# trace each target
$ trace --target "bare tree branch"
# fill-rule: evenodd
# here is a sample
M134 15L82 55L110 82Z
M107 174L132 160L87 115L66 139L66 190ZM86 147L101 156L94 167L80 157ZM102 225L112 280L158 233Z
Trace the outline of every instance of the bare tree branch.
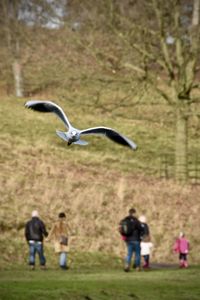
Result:
M163 19L162 14L159 8L158 4L158 0L152 0L152 4L156 17L159 28L160 38L160 43L164 60L169 77L173 80L175 76L173 66L171 61L169 52L168 47L166 43L164 30L163 23Z
M179 73L180 75L184 62L183 52L181 39L179 29L180 31L180 0L176 0L175 6L174 19L175 28L176 38L176 58L179 69Z
M130 63L124 63L123 66L124 67L132 70L135 71L141 75L145 76L146 73L144 69L141 68Z
M190 42L191 40L190 55L185 69L186 81L186 93L190 92L192 88L194 80L195 72L198 56L200 49L200 28L199 24L200 4L200 0L194 0L193 5L193 11L192 22L190 32Z

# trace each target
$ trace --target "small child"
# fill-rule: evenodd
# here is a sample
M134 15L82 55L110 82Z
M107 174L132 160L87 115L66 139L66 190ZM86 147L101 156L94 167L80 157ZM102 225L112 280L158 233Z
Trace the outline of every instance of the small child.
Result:
M153 246L153 244L151 242L147 241L141 241L140 245L141 247L141 256L143 257L144 265L143 263L143 268L149 268L150 266L149 267L150 261L150 255L151 249Z
M173 249L175 253L179 253L179 267L182 268L187 268L188 266L187 256L189 252L189 241L185 238L185 234L182 232L180 232L179 237L176 241L173 247Z

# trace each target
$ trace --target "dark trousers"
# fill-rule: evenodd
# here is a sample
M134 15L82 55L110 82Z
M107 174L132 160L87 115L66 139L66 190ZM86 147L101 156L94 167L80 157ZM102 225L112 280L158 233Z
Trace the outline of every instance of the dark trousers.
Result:
M144 267L149 267L149 263L150 255L143 255L144 263L143 267L146 268Z
M180 253L179 255L179 259L182 260L187 261L187 254L183 253Z

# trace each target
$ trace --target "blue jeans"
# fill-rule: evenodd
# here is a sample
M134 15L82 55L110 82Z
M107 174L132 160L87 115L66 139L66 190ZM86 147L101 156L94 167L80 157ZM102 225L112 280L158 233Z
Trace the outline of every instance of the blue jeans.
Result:
M131 265L131 261L134 251L135 253L135 267L140 267L140 242L138 241L128 241L126 242L127 248L127 250L128 254L127 252L126 262L129 266Z
M61 252L59 258L59 263L60 267L66 267L67 263L67 253L65 252Z
M43 252L43 244L40 242L35 241L33 242L29 242L29 265L33 265L34 267L35 263L35 257L36 253L38 253L40 262L40 265L43 266L46 264L46 260Z

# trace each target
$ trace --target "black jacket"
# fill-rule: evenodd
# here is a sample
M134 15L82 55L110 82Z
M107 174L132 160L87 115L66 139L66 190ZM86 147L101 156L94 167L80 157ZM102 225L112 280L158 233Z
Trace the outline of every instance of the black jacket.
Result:
M141 223L142 230L141 239L142 241L146 236L147 238L150 234L149 227L147 223Z
M45 227L44 223L37 217L33 217L30 221L28 221L25 227L25 237L27 241L33 240L34 241L43 241L43 236L48 236L48 234Z
M140 241L141 239L141 237L143 230L141 226L141 224L139 220L135 217L131 216L127 216L126 218L130 218L132 222L133 226L133 231L131 236L127 237L126 241L128 242L131 241Z

